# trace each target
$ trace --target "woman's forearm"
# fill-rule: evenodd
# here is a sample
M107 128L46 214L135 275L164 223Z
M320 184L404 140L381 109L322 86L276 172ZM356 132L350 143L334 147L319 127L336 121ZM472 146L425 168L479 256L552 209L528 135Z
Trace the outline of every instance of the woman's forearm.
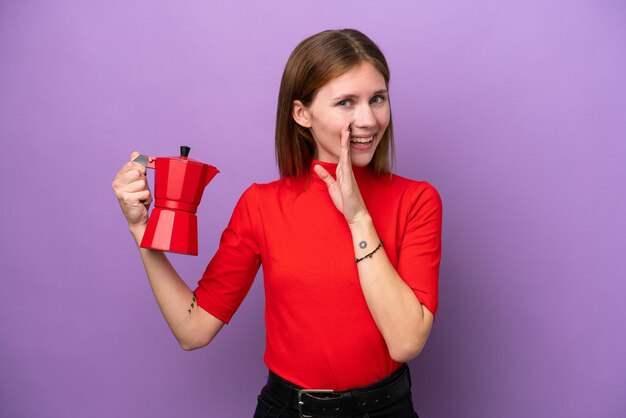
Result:
M371 257L367 257L357 263L360 284L370 311L385 340L391 356L395 361L406 362L417 356L425 344L432 326L433 318L431 313L420 303L412 289L402 280L388 258L382 246ZM380 242L370 216L366 214L350 225L356 258L360 258L374 251Z
M141 257L150 285L159 307L168 325L182 348L188 350L199 348L209 343L222 327L224 323L197 306L194 294L177 273L163 252L150 250L139 247L145 228L139 227L131 231L139 249Z

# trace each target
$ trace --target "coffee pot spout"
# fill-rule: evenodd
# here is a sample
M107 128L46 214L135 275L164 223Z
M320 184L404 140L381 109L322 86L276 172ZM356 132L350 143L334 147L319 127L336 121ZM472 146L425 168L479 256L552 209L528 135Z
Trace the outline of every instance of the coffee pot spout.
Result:
M219 171L216 167L209 165L207 165L207 169L204 180L205 182L204 186L206 187L210 182L219 172Z

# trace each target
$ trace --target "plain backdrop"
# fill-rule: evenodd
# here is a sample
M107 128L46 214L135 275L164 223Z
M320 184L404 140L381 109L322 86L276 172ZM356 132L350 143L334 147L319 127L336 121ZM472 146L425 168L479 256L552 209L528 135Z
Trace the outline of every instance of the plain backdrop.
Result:
M250 417L267 373L264 363L263 280L261 273L234 319L210 346L194 352L181 351L162 318L111 188L112 178L134 149L154 156L176 156L180 145L190 145L192 157L212 164L222 170L206 190L199 212L200 256L171 256L180 274L193 288L214 252L238 196L252 183L277 179L273 143L278 84L288 55L300 40L323 29L353 27L367 33L384 50L392 71L390 90L396 135L398 175L432 182L445 203L439 315L426 348L410 365L414 383L414 401L421 418L626 417L625 249L626 215L626 3L620 0L518 1L473 0L389 2L377 1L77 1L3 0L0 7L0 417Z

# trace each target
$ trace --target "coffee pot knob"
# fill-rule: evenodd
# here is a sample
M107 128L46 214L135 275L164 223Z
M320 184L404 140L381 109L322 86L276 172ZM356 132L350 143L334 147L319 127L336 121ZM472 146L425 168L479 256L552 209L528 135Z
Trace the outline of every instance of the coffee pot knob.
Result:
M180 153L181 157L188 157L190 151L190 147L186 146L181 146L180 149Z

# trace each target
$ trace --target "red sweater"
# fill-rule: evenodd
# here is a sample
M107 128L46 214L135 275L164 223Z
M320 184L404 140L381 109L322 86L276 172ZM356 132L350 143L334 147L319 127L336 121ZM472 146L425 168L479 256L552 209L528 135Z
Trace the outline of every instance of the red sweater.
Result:
M244 192L236 206L229 224L223 233L218 250L208 266L195 292L199 306L228 324L248 292L262 263L265 292L266 347L265 362L268 368L278 375L302 387L341 390L368 385L393 373L400 365L391 359L384 340L372 317L361 290L350 231L344 217L334 206L325 185L311 169L310 175L280 179L268 184L254 184ZM415 181L394 175L377 176L371 168L354 168L355 176L365 203L389 259L403 280L411 287L422 304L435 315L437 310L438 275L441 251L441 200L436 190L429 183ZM315 162L334 175L337 164Z

